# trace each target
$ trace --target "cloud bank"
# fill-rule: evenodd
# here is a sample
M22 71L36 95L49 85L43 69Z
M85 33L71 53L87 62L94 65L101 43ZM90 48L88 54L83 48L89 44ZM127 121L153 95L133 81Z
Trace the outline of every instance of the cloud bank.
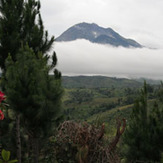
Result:
M78 41L66 42L56 42L54 48L57 54L58 60L58 68L62 73L64 75L101 75L119 77L136 78L143 77L155 79L163 79L163 49L155 49L141 48L143 49L133 48L128 49L123 47L115 48L110 46L95 44L85 40L76 40Z
M128 38L132 38L141 44L149 47L158 48L163 48L162 41L163 43L163 0L41 0L42 7L41 10L42 15L45 26L48 30L51 35L59 36L63 32L73 25L81 22L96 23L101 26L106 27L110 27L112 28L123 36Z

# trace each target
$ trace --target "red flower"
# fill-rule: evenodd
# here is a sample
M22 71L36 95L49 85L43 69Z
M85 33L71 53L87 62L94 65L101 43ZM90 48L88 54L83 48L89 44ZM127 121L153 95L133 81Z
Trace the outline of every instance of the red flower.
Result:
M0 91L0 104L4 99L5 101L5 96L4 98L5 94Z
M0 109L0 120L3 120L4 119L4 115L2 111Z

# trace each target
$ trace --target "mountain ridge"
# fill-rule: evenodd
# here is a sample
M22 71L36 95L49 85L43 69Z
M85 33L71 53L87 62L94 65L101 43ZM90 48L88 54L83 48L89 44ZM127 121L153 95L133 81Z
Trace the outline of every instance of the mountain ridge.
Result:
M137 88L142 86L144 84L141 82L130 79L122 78L111 77L101 76L84 76L80 75L82 76L62 76L62 83L64 88L105 88L103 87L108 88L116 87L119 88L125 87L132 88Z
M134 40L122 37L119 33L115 32L112 28L107 28L101 27L98 25L94 23L87 23L83 22L75 25L69 28L58 37L56 39L57 42L64 42L73 41L79 39L84 39L89 41L93 43L104 44L106 44L111 45L116 47L120 46L130 48L128 47L140 48L143 46Z

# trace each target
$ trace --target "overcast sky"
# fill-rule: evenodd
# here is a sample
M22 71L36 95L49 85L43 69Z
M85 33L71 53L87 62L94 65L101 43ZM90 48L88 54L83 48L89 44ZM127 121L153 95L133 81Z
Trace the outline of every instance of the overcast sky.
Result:
M42 17L44 22L45 28L49 31L50 35L58 36L67 29L73 25L82 22L95 23L106 28L110 27L120 34L125 37L134 39L141 44L147 47L156 48L155 50L145 48L141 49L131 49L107 47L102 45L92 44L84 40L67 43L55 43L54 49L57 53L59 61L59 67L64 74L87 74L113 74L113 76L119 73L119 75L126 75L131 76L137 74L137 76L147 76L155 78L163 76L163 71L159 70L163 68L163 0L41 0L42 7L41 9ZM84 61L85 69L79 64ZM100 56L104 57L99 62ZM97 64L99 68L95 68Z

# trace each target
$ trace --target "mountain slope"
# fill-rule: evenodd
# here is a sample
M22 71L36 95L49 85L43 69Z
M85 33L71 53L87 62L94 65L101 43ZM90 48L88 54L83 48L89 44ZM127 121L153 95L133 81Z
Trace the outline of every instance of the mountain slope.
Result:
M64 88L105 88L110 88L114 87L119 88L138 88L142 87L143 83L141 83L137 81L132 80L123 78L117 78L101 76L75 76L71 77L67 76L63 76L62 79L62 83Z
M57 41L73 41L79 39L85 39L90 41L90 42L102 44L109 44L113 46L133 47L139 48L143 47L141 45L134 40L130 39L127 39L123 37L110 28L105 28L101 27L96 24L92 23L93 24L85 23L80 23L71 27L59 36L56 40Z

